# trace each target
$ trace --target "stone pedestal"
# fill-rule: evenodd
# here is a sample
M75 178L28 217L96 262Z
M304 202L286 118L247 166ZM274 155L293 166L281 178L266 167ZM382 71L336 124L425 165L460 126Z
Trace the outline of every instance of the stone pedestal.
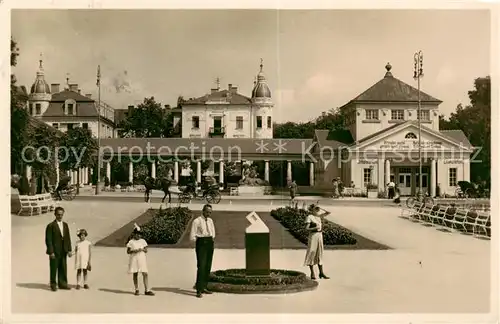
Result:
M263 276L270 275L270 236L269 229L256 213L253 212L246 216L251 224L246 230L245 235L246 265L246 274L250 276Z

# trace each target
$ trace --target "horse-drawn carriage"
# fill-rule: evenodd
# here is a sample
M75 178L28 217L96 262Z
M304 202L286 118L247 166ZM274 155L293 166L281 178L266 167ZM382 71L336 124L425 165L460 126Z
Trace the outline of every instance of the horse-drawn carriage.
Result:
M219 204L221 197L218 184L212 184L204 182L200 191L198 188L198 184L194 183L183 186L179 186L178 198L180 203L189 203L193 199L206 199L207 202L213 204ZM154 189L164 191L164 196L161 203L163 203L168 195L169 199L168 202L171 203L171 190L172 180L166 178L154 179L149 177L144 180L144 184L146 189L145 194L145 201L149 201L151 191Z
M455 193L457 198L484 198L489 197L489 192L488 188L484 185L480 184L476 184L466 181L460 181L456 184L458 184L458 188L457 188Z

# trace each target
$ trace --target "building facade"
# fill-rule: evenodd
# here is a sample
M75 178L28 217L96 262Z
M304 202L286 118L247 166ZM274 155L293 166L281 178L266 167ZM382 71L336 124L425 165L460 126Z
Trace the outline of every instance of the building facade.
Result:
M239 93L236 86L229 84L227 89L221 90L218 83L216 88L211 89L210 93L198 98L191 98L180 103L182 114L181 120L182 124L182 138L210 138L214 137L227 138L257 138L268 139L273 137L273 103L267 81L263 72L263 65L261 61L260 70L256 78L250 98Z
M398 187L402 195L415 195L420 186L420 177L422 182L422 190L434 196L438 187L440 194L454 195L458 181L470 181L470 157L474 150L462 130L451 130L439 131L439 105L441 101L404 83L393 76L391 72L392 67L388 62L384 78L340 108L347 116L346 127L351 134L352 140L342 142L333 140L317 139L319 151L332 148L336 153L331 162L325 166L325 176L319 176L325 180L324 185L336 177L340 177L343 182L359 188L366 188L370 185L377 186L379 191L384 191L388 182L393 181ZM418 119L418 101L419 95L421 104L420 115L420 129ZM419 176L421 158L422 164L422 177Z
M49 86L45 78L42 59L39 60L39 69L36 74L36 78L33 84L29 95L27 108L30 115L64 132L72 128L79 127L90 129L93 136L97 137L98 133L98 123L100 127L99 137L104 138L113 138L117 136L116 125L114 119L114 109L102 101L97 102L92 98L91 94L82 95L77 83L72 85L67 77L64 89L60 89L60 84L54 83Z

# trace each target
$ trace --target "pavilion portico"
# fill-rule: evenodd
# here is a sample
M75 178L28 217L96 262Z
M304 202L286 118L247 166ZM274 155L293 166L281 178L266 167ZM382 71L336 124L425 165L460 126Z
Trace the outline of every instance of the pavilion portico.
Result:
M202 182L202 161L210 161L209 172L218 173L220 183L224 183L225 176L224 171L224 164L228 162L242 163L246 161L264 161L264 169L263 180L270 181L270 161L287 161L286 172L286 180L293 179L292 161L301 161L309 164L309 182L311 186L315 184L315 163L307 154L303 154L304 150L315 145L312 139L227 139L213 138L205 139L195 138L191 139L179 138L117 138L101 140L102 161L106 170L105 175L111 180L111 159L128 160L128 172L129 182L133 182L134 164L146 160L150 166L151 177L156 178L158 162L169 162L173 164L172 178L178 183L183 170L183 161L191 161L196 162L195 174L197 182Z

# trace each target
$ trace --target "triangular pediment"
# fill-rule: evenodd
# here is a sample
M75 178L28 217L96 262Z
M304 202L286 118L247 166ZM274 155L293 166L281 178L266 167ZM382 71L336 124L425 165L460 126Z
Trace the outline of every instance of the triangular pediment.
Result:
M412 122L407 122L390 129L385 132L382 132L366 140L362 140L355 145L351 147L351 150L365 150L388 151L405 151L418 149L419 145L419 129L417 124ZM421 126L421 136L422 150L461 150L465 152L472 152L471 148L464 143L460 143L455 140L444 135L425 126Z

